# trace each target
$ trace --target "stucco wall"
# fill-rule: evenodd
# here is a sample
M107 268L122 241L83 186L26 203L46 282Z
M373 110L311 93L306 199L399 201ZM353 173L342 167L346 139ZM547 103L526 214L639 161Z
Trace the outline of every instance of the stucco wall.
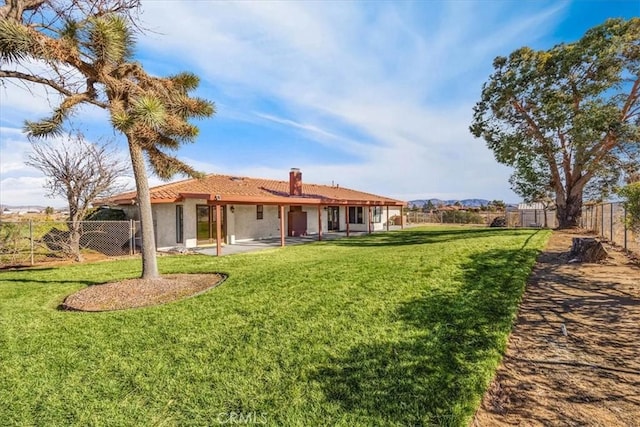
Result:
M156 244L158 248L176 245L176 205L172 204L157 204L152 206L153 212L153 217L155 225L156 239Z
M280 221L278 217L278 206L268 205L263 205L263 219L257 220L257 214L256 205L235 205L233 214L229 206L222 206L226 211L226 244L238 241L280 237ZM183 205L183 226L184 234L182 243L176 243L176 204L159 204L153 205L154 222L156 226L157 248L164 248L178 246L193 247L197 246L196 231L196 205L201 204L207 204L206 200L190 199L178 204ZM307 234L318 234L318 210L316 206L304 206L303 211L307 212ZM364 207L364 224L349 224L349 230L354 231L368 231L369 212L368 207ZM372 224L374 231L386 230L387 214L387 207L382 208L381 222ZM340 231L346 231L346 206L340 206L339 211ZM327 210L320 209L322 232L328 232L327 215ZM400 214L400 208L390 207L388 212L389 218ZM285 234L287 231L287 213L290 207L285 205ZM130 209L130 215L137 209Z
M207 204L206 200L197 200L191 199L180 203L172 204L156 204L152 206L156 235L156 244L158 248L164 248L178 246L193 247L197 246L196 233L196 204ZM176 242L176 205L183 205L183 243Z
M188 199L181 203L183 206L183 213L184 221L183 225L184 229L184 241L183 245L186 247L193 247L197 246L196 232L197 230L196 205L201 204L207 204L206 200ZM175 217L174 219L174 236L175 234ZM169 223L168 226L172 226Z
M388 217L387 214L387 207L382 207L381 222L377 223L373 222L374 231L381 231L386 230L386 225L388 220L393 217L401 215L401 207L389 207ZM393 223L389 224L393 226Z
M229 236L234 235L236 241L241 240L261 239L265 238L280 237L280 221L278 218L278 206L267 205L263 205L263 219L257 220L257 210L256 205L234 205L234 214L227 214L233 217L233 227L229 227L231 221L228 221L228 225L227 232ZM286 231L286 216L287 209L285 209L285 233Z
M303 207L303 211L307 213L307 234L318 234L318 210L316 206L310 206L308 207ZM322 227L323 231L327 231L326 216L326 212L321 209L323 218Z

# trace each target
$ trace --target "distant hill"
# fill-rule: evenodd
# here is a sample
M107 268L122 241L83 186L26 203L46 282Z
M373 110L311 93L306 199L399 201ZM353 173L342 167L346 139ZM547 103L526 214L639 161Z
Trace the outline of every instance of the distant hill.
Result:
M13 212L40 212L46 209L46 207L38 205L0 205L0 212L4 212L6 210Z
M443 200L433 198L435 199L430 199L414 200L408 201L408 207L410 208L414 207L421 208L430 201L435 206L446 205L453 205L457 202L460 202L461 205L465 207L479 207L482 205L486 205L491 201L484 199L474 199L452 200Z

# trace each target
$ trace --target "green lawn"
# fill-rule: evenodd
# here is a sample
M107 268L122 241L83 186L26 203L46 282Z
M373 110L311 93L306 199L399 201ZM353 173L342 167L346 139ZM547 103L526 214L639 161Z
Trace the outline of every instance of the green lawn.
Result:
M110 313L61 312L55 309L65 296L86 286L138 276L140 267L137 260L0 272L0 425L207 425L240 423L292 426L329 425L466 425L497 365L530 269L549 232L536 230L502 230L478 228L428 228L392 232L225 257L189 256L161 257L159 262L162 273L224 272L230 276L223 285L200 296L162 306Z

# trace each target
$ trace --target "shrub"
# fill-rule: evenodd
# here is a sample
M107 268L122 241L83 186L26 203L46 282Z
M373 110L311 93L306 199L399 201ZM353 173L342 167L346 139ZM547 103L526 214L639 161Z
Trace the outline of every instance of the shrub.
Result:
M629 227L635 232L640 232L640 182L634 182L620 189L618 193L625 198L624 206L625 206L627 214L627 222Z
M499 217L495 217L490 225L490 227L506 227L507 225L506 217L502 216L497 216Z
M482 224L484 221L483 217L477 213L473 212L459 211L443 211L442 214L442 222L445 223L470 224Z

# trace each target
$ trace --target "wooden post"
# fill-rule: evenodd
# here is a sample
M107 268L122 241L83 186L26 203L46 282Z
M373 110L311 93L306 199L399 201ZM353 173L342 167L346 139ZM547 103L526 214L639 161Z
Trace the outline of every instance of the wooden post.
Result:
M29 230L30 250L30 265L34 265L35 264L34 259L34 249L33 228L33 222L30 218L29 223Z
M345 210L346 228L346 236L349 237L350 235L350 229L349 224L350 220L349 215L349 207L350 206L346 205Z
M400 220L401 224L399 225L401 225L401 229L404 229L404 224L405 220L403 212L402 205L400 208L401 218L401 222Z
M372 218L372 209L370 205L368 208L368 233L371 234L372 232L372 223L373 225Z
M215 205L216 217L216 255L221 257L222 253L222 241L221 237L222 233L221 214L221 206L218 204Z
M390 228L389 221L389 206L386 206L386 216L387 220L386 225L386 229L388 232Z
M317 209L318 213L318 240L321 241L322 239L322 206L320 205L319 204Z
M279 205L278 207L280 214L280 239L281 241L280 246L283 247L285 246L285 221L284 216L285 212L284 209L284 205Z

